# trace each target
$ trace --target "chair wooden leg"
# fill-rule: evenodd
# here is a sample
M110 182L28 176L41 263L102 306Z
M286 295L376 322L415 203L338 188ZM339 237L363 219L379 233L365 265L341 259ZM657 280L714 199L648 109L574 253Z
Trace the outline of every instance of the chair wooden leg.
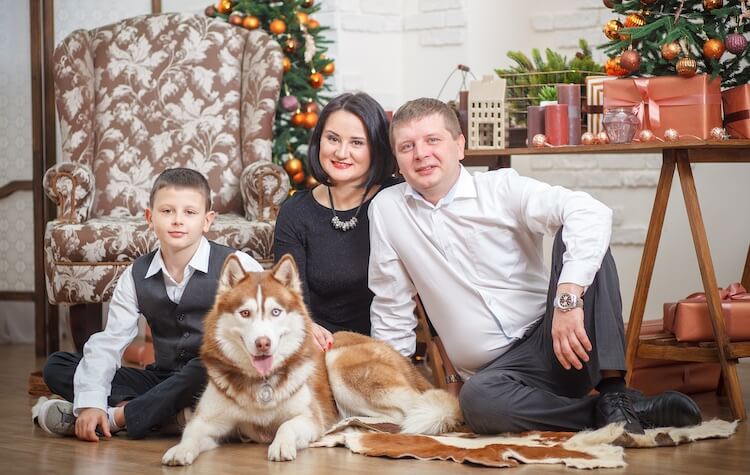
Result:
M77 352L82 352L84 344L92 334L102 330L102 304L77 304L70 306L70 320L71 332Z

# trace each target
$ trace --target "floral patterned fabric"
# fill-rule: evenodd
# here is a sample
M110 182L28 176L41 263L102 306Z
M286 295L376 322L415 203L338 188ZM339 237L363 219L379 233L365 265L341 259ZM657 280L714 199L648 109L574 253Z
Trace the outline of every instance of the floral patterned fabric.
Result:
M62 142L62 161L45 174L45 191L58 204L58 219L48 223L45 237L48 296L52 303L84 303L108 301L116 281L125 266L135 258L152 250L157 243L142 217L153 181L162 170L182 166L198 170L206 176L212 189L213 209L221 214L206 237L245 251L260 261L272 261L273 220L290 187L283 168L271 163L272 128L282 72L282 55L277 43L262 31L250 31L202 16L169 13L136 17L90 31L77 30L63 40L54 52L54 82Z

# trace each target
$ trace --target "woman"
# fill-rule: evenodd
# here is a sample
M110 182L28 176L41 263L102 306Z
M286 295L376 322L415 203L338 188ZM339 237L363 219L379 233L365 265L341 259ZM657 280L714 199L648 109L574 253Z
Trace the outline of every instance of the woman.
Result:
M311 137L308 155L312 174L321 184L312 190L297 192L282 205L276 224L274 243L274 253L276 261L288 253L293 256L299 268L306 303L315 323L314 336L324 350L332 346L331 332L346 330L370 335L370 306L373 296L367 285L369 250L369 224L367 213L370 200L383 188L399 182L392 174L395 161L388 139L388 124L383 108L366 93L346 93L335 98L324 107Z

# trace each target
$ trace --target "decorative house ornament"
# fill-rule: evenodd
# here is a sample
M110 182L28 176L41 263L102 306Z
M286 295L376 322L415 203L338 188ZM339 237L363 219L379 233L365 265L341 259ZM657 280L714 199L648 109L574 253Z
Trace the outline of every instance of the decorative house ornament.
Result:
M486 75L479 81L471 81L469 88L468 131L468 148L473 150L480 149L494 149L505 148L507 123L505 106L506 80L492 76Z

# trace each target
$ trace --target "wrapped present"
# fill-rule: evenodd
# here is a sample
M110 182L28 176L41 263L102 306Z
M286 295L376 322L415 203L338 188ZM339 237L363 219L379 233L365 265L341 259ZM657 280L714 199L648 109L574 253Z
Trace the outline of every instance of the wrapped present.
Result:
M728 134L733 138L745 139L750 138L750 85L746 84L726 90L722 92L722 98L724 110L724 126Z
M662 137L667 129L675 129L683 137L708 139L712 128L722 126L721 95L719 78L711 79L707 74L700 74L689 78L684 78L677 76L668 76L645 78L628 78L604 82L604 109L623 107L632 107L636 109L643 129L650 129L657 137Z
M714 334L710 319L706 297L704 293L695 293L676 303L664 303L664 329L675 334L676 340L690 342L710 341L714 340ZM750 341L750 295L740 283L734 283L725 289L720 289L721 306L723 311L727 335L731 341Z
M610 76L589 76L585 78L586 90L586 104L583 108L587 115L587 131L596 135L603 130L602 122L603 112L603 83L617 78Z

